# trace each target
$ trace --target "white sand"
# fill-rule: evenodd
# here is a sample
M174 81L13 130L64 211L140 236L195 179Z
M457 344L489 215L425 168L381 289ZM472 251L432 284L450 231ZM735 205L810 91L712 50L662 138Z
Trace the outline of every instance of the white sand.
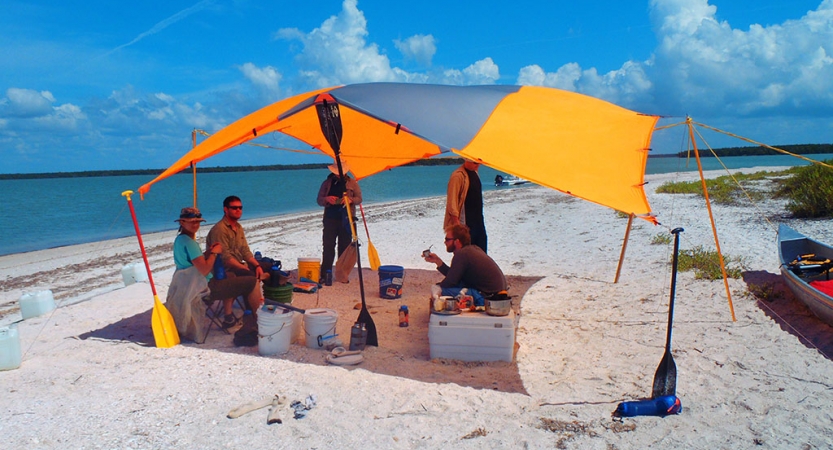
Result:
M678 274L672 348L678 371L677 392L684 409L678 416L611 419L611 413L620 401L649 397L654 373L664 351L669 294L671 245L651 245L652 237L682 226L681 248L715 247L708 215L702 198L653 194L664 179L688 180L696 174L649 176L648 197L663 226L635 220L619 283L613 283L627 220L606 208L535 186L496 191L485 196L490 253L508 275L543 277L522 298L516 370L526 393L476 388L432 375L445 365L465 376L468 365L399 356L387 346L404 338L394 333L380 334L380 347L366 350L366 366L351 369L322 365L324 352L293 348L287 356L259 357L255 348L233 348L230 337L212 331L213 345L184 344L166 350L140 344L151 341L148 319L153 300L147 282L122 288L120 267L141 257L134 238L0 257L0 325L19 319L16 302L23 290L52 289L60 306L55 312L18 324L24 356L21 368L0 373L0 434L6 448L437 448L453 445L457 448L830 448L833 444L833 382L830 375L833 329L819 322L784 289L779 276L774 223L782 219L783 205L770 201L759 208L713 206L723 253L744 258L744 279L729 280L737 321L732 322L723 282L696 280L690 271ZM436 198L366 206L372 240L384 262L412 269L432 269L418 255L431 244L441 249L443 199ZM246 222L251 246L294 267L297 258L319 255L319 213ZM299 401L313 392L319 403L304 419L294 420L286 404L281 413L283 424L266 425L266 409L232 420L225 417L233 407L274 394ZM164 300L173 269L170 252L174 231L145 236L160 297ZM829 221L789 221L790 225L823 241L833 242ZM394 320L373 290L379 280L366 280L367 298L377 322ZM379 367L410 363L414 374L393 377ZM750 285L773 288L765 302L747 293ZM342 302L359 301L358 292Z

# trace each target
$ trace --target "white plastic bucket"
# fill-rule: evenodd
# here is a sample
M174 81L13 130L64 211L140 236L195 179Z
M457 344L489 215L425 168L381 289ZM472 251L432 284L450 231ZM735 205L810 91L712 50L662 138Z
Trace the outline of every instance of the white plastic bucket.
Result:
M326 308L316 308L314 309L307 309L304 315L304 324L306 343L307 348L318 349L323 348L324 344L324 338L335 334L337 319L337 313L335 310ZM323 337L319 346L319 337Z
M292 332L292 325L294 312L281 309L270 305L265 305L258 313L257 323L258 325L258 353L263 356L267 356L286 353L289 349Z
M0 371L15 369L21 366L21 349L19 336L16 324L13 324L7 327L0 327Z
M128 286L134 283L148 281L148 278L146 268L143 263L134 262L126 265L122 268L122 275L125 286Z
M20 310L23 319L26 319L42 315L55 309L56 307L51 290L45 290L32 293L23 293L20 298Z

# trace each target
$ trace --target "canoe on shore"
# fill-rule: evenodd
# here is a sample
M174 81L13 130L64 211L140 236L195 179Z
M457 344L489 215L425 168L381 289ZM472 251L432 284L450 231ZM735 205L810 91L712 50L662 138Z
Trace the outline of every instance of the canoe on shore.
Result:
M830 271L833 266L833 247L810 238L787 226L782 224L779 227L778 238L780 265L780 270L786 284L796 297L803 303L818 317L833 327L833 283L830 279Z

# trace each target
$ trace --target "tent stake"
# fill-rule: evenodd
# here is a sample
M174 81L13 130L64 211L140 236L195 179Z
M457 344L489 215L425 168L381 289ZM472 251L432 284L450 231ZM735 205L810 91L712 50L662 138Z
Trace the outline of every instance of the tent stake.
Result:
M618 283L619 278L625 255L627 245L629 238L629 234L631 230L632 223L635 216L633 213L630 213L628 217L628 222L624 238L619 261L616 272L614 283Z

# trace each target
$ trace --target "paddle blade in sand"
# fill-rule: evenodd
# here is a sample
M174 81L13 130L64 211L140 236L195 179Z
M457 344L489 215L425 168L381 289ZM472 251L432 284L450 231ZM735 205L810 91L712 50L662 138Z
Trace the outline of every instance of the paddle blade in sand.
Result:
M141 235L131 198L133 191L123 191L122 195L126 198L130 211L140 248L147 272L149 281L154 297L154 304L151 323L156 346L159 348L170 348L180 343L180 339L172 316L165 306L161 302L158 297L153 280L147 256Z
M664 355L655 373L652 392L652 398L656 398L661 396L676 395L676 366L671 353L671 342L673 318L673 312L675 296L677 270L678 266L679 238L679 233L683 231L683 228L676 228L670 232L675 235L672 265L672 276L671 281L667 337Z
M361 204L359 204L362 215L364 225L368 239L368 257L371 270L377 271L381 264L379 256L377 251L370 238L366 220L366 217Z

